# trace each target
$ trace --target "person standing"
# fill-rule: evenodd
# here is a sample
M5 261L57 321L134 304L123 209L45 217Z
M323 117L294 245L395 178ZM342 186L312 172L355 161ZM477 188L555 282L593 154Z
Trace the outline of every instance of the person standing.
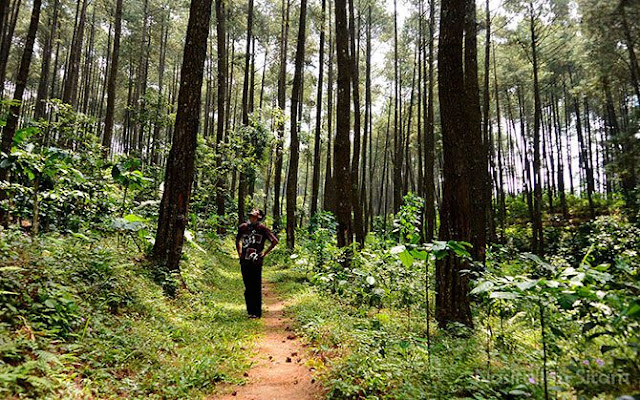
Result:
M278 244L278 240L271 230L261 223L264 218L264 213L261 209L254 208L249 214L249 221L241 224L238 229L236 240L236 247L240 263L243 280L245 287L244 295L249 318L260 318L262 315L262 292L261 282L263 261L267 254ZM264 249L266 240L270 242L269 248L265 251Z

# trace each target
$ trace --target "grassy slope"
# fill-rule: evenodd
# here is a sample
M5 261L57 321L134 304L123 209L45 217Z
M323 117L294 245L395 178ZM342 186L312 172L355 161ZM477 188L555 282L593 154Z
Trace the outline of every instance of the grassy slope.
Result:
M200 244L207 250L187 245L183 273L189 291L181 290L175 298L167 298L148 266L139 261L142 257L135 246L126 239L48 235L34 243L20 233L0 233L0 350L0 397L21 395L55 398L199 398L213 392L217 382L239 382L249 363L250 349L260 324L246 319L242 292L243 286L238 267L233 259L218 250L220 243Z

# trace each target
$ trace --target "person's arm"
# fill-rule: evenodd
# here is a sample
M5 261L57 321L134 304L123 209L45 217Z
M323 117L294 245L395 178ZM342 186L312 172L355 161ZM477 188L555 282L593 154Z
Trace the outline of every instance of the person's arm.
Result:
M240 240L236 240L236 246L238 257L239 258L241 259L242 257L242 241Z
M274 241L270 241L270 245L268 249L262 252L261 256L262 258L266 257L267 254L272 251L274 247L278 244L278 240L277 239Z
M244 226L240 225L238 232L236 236L236 248L239 260L240 259L242 259L242 233L243 227Z
M272 251L274 247L278 244L278 240L272 232L267 228L266 227L267 234L268 240L269 238L270 245L267 250L262 252L260 256L263 258L266 257L267 254Z

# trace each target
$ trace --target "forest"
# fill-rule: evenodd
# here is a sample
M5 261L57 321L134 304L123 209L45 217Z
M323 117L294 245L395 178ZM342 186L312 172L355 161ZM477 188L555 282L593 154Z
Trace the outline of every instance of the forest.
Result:
M10 399L524 399L640 399L640 0L631 0L101 0L0 0L0 397ZM260 308L252 312L251 297L257 293Z

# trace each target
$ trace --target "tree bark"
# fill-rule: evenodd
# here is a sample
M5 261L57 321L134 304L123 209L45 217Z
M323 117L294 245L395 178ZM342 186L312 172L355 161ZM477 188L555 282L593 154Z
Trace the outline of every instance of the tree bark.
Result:
M49 77L53 43L57 30L59 10L59 0L54 0L53 6L53 14L49 31L46 36L42 57L41 71L38 86L36 104L34 113L34 117L36 120L44 117L45 109L44 101L46 100L49 83Z
M441 10L438 67L440 109L443 137L443 195L440 216L440 240L470 241L471 237L471 224L470 217L472 212L470 172L467 166L468 156L477 154L469 151L470 142L471 120L466 111L470 96L459 97L459 93L465 93L465 73L463 69L463 44L468 0L443 0ZM469 326L473 325L469 301L469 277L460 272L468 267L467 263L456 257L449 256L436 263L436 318L440 325L445 327L453 321Z
M534 151L533 170L534 174L533 219L533 238L532 242L534 252L541 256L544 254L544 233L542 221L542 193L541 170L540 140L541 128L541 114L542 108L540 96L539 70L538 63L538 39L535 27L535 12L533 2L529 2L530 21L530 31L531 39L530 43L532 54L534 97L534 134L533 143Z
M78 17L78 23L74 34L68 63L65 75L62 100L63 102L71 105L74 109L76 108L78 88L79 71L79 67L84 38L84 31L86 16L86 11L89 0L84 0L81 6L80 13Z
M297 40L295 60L295 67L292 90L291 105L291 127L290 150L286 195L286 229L287 245L289 249L293 249L295 245L295 232L297 204L298 178L299 148L299 139L298 135L299 125L299 109L302 99L303 82L302 77L304 65L305 46L306 36L306 10L307 4L306 0L301 0L299 22L299 28Z
M115 21L113 45L113 51L111 59L111 64L109 68L109 74L107 88L107 105L105 119L105 129L102 142L103 156L105 159L110 155L111 149L113 133L116 95L116 91L118 70L120 47L120 43L122 28L122 18L123 0L116 0Z
M226 124L227 114L226 115L227 105L228 59L227 45L226 41L227 33L226 21L227 16L224 0L215 0L217 46L217 105L216 140L216 165L220 174L223 160L222 149ZM218 218L223 218L225 214L225 180L223 175L217 176L216 193L216 206ZM219 233L225 231L221 223L218 229Z
M471 220L471 242L473 246L471 252L474 260L481 262L485 261L487 216L490 205L490 193L487 197L488 175L488 137L483 138L482 123L482 118L479 91L477 52L477 30L475 1L469 0L466 4L465 32L464 37L464 83L467 100L465 108L468 120L468 144L472 160L468 161L471 189L471 202L474 212L469 213ZM488 122L487 124L487 136L488 136Z
M336 136L334 150L334 170L333 189L335 194L336 214L338 224L337 233L337 243L339 247L344 247L352 243L351 200L350 149L350 91L351 79L350 75L351 67L349 57L349 34L347 24L346 0L335 0L336 45L338 74L337 83Z
M312 189L310 211L310 216L313 217L317 212L317 206L319 193L320 179L321 147L322 106L322 102L324 65L325 28L326 8L326 0L322 0L321 13L320 39L319 50L319 65L317 91L316 108L316 112L313 166Z
M436 228L435 186L435 149L434 96L435 74L434 61L435 39L434 41L435 19L435 0L431 0L429 4L429 21L428 68L427 109L425 115L425 198L425 215L426 223L425 240L430 241L433 239Z
M179 271L179 266L184 238L184 233L188 219L188 207L193 179L198 128L200 115L201 94L212 4L212 0L192 0L191 4L182 64L181 81L178 99L178 107L172 145L167 162L164 191L160 207L158 226L153 252L153 257L156 262L163 264L171 271Z
M284 128L284 116L286 104L286 67L290 6L289 0L282 0L282 22L281 37L280 60L278 80L278 108L281 114L278 121L277 126L278 135L276 145L275 175L274 178L274 203L273 207L274 223L273 227L275 231L279 231L281 224L281 185L283 164Z
M394 83L395 87L394 104L394 146L393 169L393 210L394 214L398 212L402 203L402 160L403 156L402 145L402 134L400 109L401 105L401 91L398 54L398 39L397 0L394 0Z
M4 97L4 88L6 76L6 70L10 51L16 26L21 3L21 0L18 0L14 2L12 7L10 9L8 0L4 0L3 4L0 4L0 12L3 7L6 15L2 21L5 26L4 21L6 20L6 26L1 27L5 36L0 36L0 97Z
M2 153L9 154L12 146L15 133L17 129L21 112L22 103L28 77L33 54L34 45L38 28L41 11L41 0L34 0L28 31L22 56L17 75L15 91L12 104L9 109L9 113L6 124L2 132L2 136L0 144L0 150ZM0 167L0 181L7 181L9 169ZM7 199L7 194L4 190L0 190L0 200ZM0 221L6 222L6 215L4 211L0 211Z
M158 102L156 106L156 116L154 125L152 151L151 160L152 158L152 164L156 166L160 165L160 154L159 150L161 129L161 118L164 118L166 112L163 106L164 102L164 72L166 64L169 23L170 14L167 12L163 20L161 30L161 36L160 51L158 69Z
M252 56L251 52L252 34L254 0L249 0L248 4L247 25L246 48L245 56L244 75L242 95L242 123L243 127L249 127L249 97L250 75L250 64ZM245 200L247 188L247 172L241 169L239 172L238 187L238 223L242 223L245 218Z
M325 175L323 209L335 213L335 195L333 192L334 186L332 181L333 177L332 168L332 159L333 125L333 107L334 93L333 89L334 77L334 69L333 65L334 55L334 44L331 20L331 6L332 2L329 2L329 49L328 66L327 99L327 154Z

